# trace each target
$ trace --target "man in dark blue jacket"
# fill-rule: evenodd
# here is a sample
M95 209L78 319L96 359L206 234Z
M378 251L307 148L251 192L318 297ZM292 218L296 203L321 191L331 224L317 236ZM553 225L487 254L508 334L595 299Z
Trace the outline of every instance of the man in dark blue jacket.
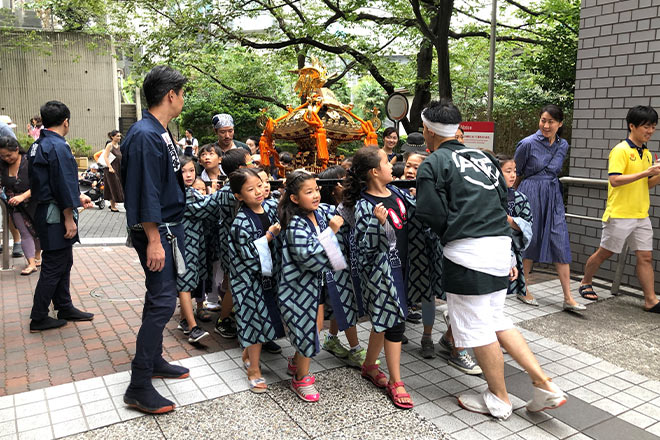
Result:
M185 194L177 148L167 127L170 121L179 115L183 106L183 87L187 79L169 66L157 66L148 73L143 84L148 110L143 112L143 117L129 129L122 147L121 181L124 188L127 223L130 230L129 238L137 252L145 273L146 295L141 327L137 336L135 357L132 362L132 378L124 397L125 403L144 412L158 414L173 411L175 404L159 394L152 384L151 377L168 378L188 378L188 369L167 363L162 356L163 329L175 311L177 296L177 273L186 272L183 257L184 233L181 222L185 208Z
M80 311L73 306L70 293L70 273L73 262L72 245L79 241L77 225L79 207L87 208L93 206L90 198L79 193L77 165L70 147L65 138L69 130L70 112L66 105L58 101L49 101L40 108L44 127L38 140L31 146L28 158L31 196L39 202L33 221L40 241L42 252L42 263L40 277L36 287L31 315L30 332L36 332L61 327L69 321L88 321L93 319L93 314ZM58 311L58 320L48 316L50 301Z

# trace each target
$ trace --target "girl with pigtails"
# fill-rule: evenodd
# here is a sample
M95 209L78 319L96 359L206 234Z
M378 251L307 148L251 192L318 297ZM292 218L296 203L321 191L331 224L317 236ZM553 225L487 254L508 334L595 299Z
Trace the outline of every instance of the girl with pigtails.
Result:
M392 181L392 167L383 151L375 147L364 147L355 154L346 182L342 203L338 210L344 218L354 229L358 265L360 272L360 286L366 312L370 317L373 327L369 340L366 358L362 368L362 375L376 386L387 389L387 393L395 406L402 409L413 408L413 403L400 376L401 343L405 327L409 298L420 298L422 289L429 289L428 277L420 271L411 267L411 262L427 267L426 257L418 251L423 248L423 234L419 234L420 225L413 222L415 201L409 194L388 184ZM379 369L377 361L383 346L390 376L389 380Z

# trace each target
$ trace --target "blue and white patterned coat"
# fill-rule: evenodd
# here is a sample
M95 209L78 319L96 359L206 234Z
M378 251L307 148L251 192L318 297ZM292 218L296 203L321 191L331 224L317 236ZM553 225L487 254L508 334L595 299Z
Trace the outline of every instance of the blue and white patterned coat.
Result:
M312 357L320 351L320 344L317 323L318 308L322 290L322 276L328 286L328 299L333 305L335 315L341 327L347 328L341 322L356 322L357 308L354 302L348 301L352 295L349 275L335 235L327 225L334 212L334 208L322 204L316 211L316 218L322 233L317 235L316 230L308 219L300 216L294 216L283 233L282 267L278 290L278 302L283 320L288 330L291 343L304 357ZM336 292L331 290L332 279L336 287Z
M244 347L259 343L264 343L285 336L277 303L277 277L279 273L281 241L277 238L271 242L274 252L270 248L259 217L248 208L243 206L232 223L229 238L229 250L232 261L229 278L236 316L239 343ZM272 225L278 223L277 213L272 204L264 204L264 209Z
M402 296L395 286L391 264L388 258L390 247L396 245L396 238L389 224L382 226L373 213L374 204L363 197L355 206L355 236L358 253L357 261L360 268L361 291L366 312L370 317L375 332L382 332L404 321L407 314L407 304L402 304ZM430 291L429 265L428 257L425 253L424 226L414 218L415 199L409 194L390 187L390 189L402 198L406 204L408 228L408 266L406 289L407 301L413 303L417 302ZM390 233L385 232L389 227Z
M184 214L183 223L185 234L184 246L185 252L186 271L185 275L177 277L177 288L179 292L190 292L196 288L201 280L205 280L208 276L206 256L206 247L204 226L205 222L218 222L220 218L220 196L215 194L208 196L204 196L192 187L186 187L186 208Z

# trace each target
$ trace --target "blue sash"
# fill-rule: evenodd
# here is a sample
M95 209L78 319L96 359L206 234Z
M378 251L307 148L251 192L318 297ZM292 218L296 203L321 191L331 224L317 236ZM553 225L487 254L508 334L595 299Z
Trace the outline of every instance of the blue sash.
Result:
M272 277L268 277L262 276L262 287L263 297L268 313L268 317L276 334L276 338L282 338L285 334L278 306L276 302L277 290L277 281ZM246 206L242 204L241 208L254 227L252 235L252 239L256 240L264 236L265 233L259 216Z
M398 251L395 246L394 248L389 250L388 254L388 258L391 268L392 280L397 292L400 306L403 312L404 318L406 318L408 314L407 295L407 285L404 278L403 269L403 262L399 259ZM386 187L399 198L405 201L404 197L400 191L389 185ZM361 196L375 206L377 203L373 197L363 191ZM401 219L404 221L405 216L400 212Z
M354 228L350 228L348 234L345 235L344 239L349 258L351 271L350 273L354 291L356 298L358 310L358 316L362 318L366 313L364 309L363 299L360 282L360 274L357 256L358 255L357 244L355 238L355 232Z
M333 310L334 317L337 321L339 330L343 331L350 327L344 312L344 306L341 300L332 271L323 271L318 274L320 287L322 285L323 277L325 277L325 282L327 287L328 297ZM329 227L324 218L314 211L314 213L318 226L321 231L322 231ZM308 224L315 235L318 235L315 227L312 221L306 216L303 217Z

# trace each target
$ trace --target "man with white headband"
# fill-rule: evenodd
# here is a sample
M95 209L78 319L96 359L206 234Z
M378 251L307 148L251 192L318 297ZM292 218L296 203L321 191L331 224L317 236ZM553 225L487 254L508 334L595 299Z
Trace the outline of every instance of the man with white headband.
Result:
M511 235L506 213L507 187L498 164L494 158L479 150L467 148L456 140L456 134L461 118L460 112L452 103L432 101L422 113L425 140L432 154L419 166L417 177L417 215L438 234L444 247L442 286L447 293L448 309L456 346L473 348L489 387L481 394L462 394L458 399L461 406L470 411L486 414L504 420L512 414L512 407L506 388L504 377L502 347L527 371L534 385L533 399L527 404L528 411L534 412L558 407L566 403L566 396L545 374L521 335L503 311L509 279L515 279L517 273L511 249Z
M213 116L212 121L213 127L218 139L217 144L220 148L223 154L231 149L238 148L243 148L252 154L248 145L244 143L233 139L234 133L234 121L231 115L223 113Z

